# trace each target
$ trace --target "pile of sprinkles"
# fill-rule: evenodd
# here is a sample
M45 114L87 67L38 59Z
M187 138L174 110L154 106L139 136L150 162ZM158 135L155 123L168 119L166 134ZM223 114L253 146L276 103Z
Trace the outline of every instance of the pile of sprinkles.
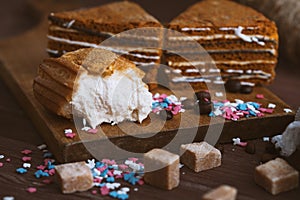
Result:
M94 186L99 188L99 193L104 196L108 195L114 198L124 200L129 198L130 187L122 187L118 180L123 180L132 185L143 185L144 183L143 178L142 180L144 169L144 165L139 162L137 158L128 158L125 162L121 164L117 164L114 160L104 159L100 162L93 159L88 161L87 165L88 165L92 172L94 180ZM92 190L92 194L96 195L98 193L97 190ZM134 190L137 191L137 189Z
M152 108L152 112L158 114L163 110L169 111L174 115L178 114L178 113L186 111L182 108L182 101L183 101L187 99L186 97L182 97L178 99L175 95L172 95L162 94L157 93L153 95Z
M260 103L254 102L245 102L239 99L236 99L235 102L231 102L227 100L223 101L213 101L213 109L209 115L211 117L215 117L219 116L229 120L236 121L239 119L243 118L256 117L260 117L264 116L264 113L269 113L269 114L273 113L274 109L272 109L276 106L272 105L267 108L262 107Z
M87 160L86 164L90 169L93 175L93 183L94 187L89 191L94 195L99 194L103 196L109 196L116 199L124 200L128 199L131 188L129 185L136 186L131 190L138 191L138 185L143 185L144 183L143 179L144 169L144 165L140 162L138 158L131 157L124 161L119 164L114 160L107 159L103 159L100 161L96 161L95 159ZM53 182L51 178L55 173L55 164L56 162L53 158L51 153L47 150L47 146L43 144L43 145L38 146L38 149L43 152L43 159L41 163L34 167L33 168L31 162L33 161L31 155L33 150L26 149L22 150L21 153L20 159L22 162L21 166L14 171L18 174L24 176L28 175L28 171L32 171L35 178L41 180L42 183L47 185ZM24 189L29 193L34 193L38 192L38 188L30 184ZM0 155L0 160L5 159L5 155ZM12 161L8 158L6 158L6 163ZM7 196L8 200L10 198L15 198L12 196ZM5 164L2 161L0 168Z

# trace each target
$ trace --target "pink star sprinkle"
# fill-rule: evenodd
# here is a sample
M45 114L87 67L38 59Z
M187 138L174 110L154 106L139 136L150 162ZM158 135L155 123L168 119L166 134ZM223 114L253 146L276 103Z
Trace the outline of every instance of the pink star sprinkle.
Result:
M87 132L94 134L96 134L98 131L98 129L89 129Z
M37 192L37 188L33 187L29 187L28 189L27 187L27 192L32 193L33 193Z
M138 179L138 184L141 185L145 184L144 183L144 182L141 178L139 181Z
M68 138L72 138L71 139L75 137L77 135L74 133L67 133L64 135Z
M52 176L53 175L55 174L55 169L50 169L48 172L48 174Z
M109 190L106 186L102 186L104 187L100 188L101 195L103 195L104 196L109 194Z
M27 156L23 156L25 157L22 157L22 161L26 162L31 161L32 158Z
M262 94L257 94L256 97L258 99L264 99L264 95Z
M98 194L97 193L97 190L93 190L90 192L94 195Z
M0 163L0 167L3 167L4 164L1 162Z
M41 165L40 165L36 167L38 170L44 170L46 167L47 166Z
M32 153L32 151L27 149L23 149L25 150L21 151L22 154L27 155L31 153Z
M11 162L11 160L12 159L8 158L7 157L6 162Z

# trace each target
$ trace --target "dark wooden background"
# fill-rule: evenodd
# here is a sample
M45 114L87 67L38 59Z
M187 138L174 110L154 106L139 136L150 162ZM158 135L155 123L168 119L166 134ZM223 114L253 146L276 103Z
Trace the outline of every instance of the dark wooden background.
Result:
M0 81L0 154L8 153L14 156L19 155L19 151L29 146L29 148L44 142L37 133L34 127L29 119L18 104L13 96L1 79ZM21 34L25 31L31 29L41 20L39 11L31 7L27 0L10 0L8 1L2 1L0 7L0 40L4 40ZM281 57L277 69L277 74L276 79L273 84L269 86L271 90L296 110L300 105L300 66L295 64L288 64L290 62ZM198 1L194 0L162 0L139 0L139 4L165 24L181 12L189 5ZM26 182L34 180L30 177L28 181L24 178L11 178L19 181L14 188L14 184L7 184L2 181L0 183L0 199L5 194L15 195L21 197L17 199L25 199L24 190ZM76 3L87 6L106 3L112 1L104 0L82 0L68 1L52 0L53 2L62 3ZM48 192L52 199L58 190L54 185ZM17 164L12 164L11 170L6 170L12 177L16 176L14 170ZM299 197L299 191L292 196L281 196L275 198L277 199L289 199L297 194ZM274 197L266 195L262 189L261 192L266 200ZM74 195L74 199L86 197L89 198L88 196ZM208 186L202 185L202 189L213 187L213 184ZM168 196L168 193L161 191L162 197ZM6 177L1 175L1 168L0 170L0 180L4 180ZM148 187L144 191L149 193L152 187ZM149 198L158 198L160 196L150 195ZM182 198L186 195L178 195L178 198ZM247 195L240 199L249 199ZM35 198L40 200L42 195ZM185 188L196 189L191 186ZM30 53L30 47L26 53ZM185 184L189 184L193 182L185 182ZM49 191L54 192L54 194L50 194ZM64 199L72 198L69 196ZM189 192L189 189L183 192ZM29 196L28 199L34 199ZM205 178L209 179L209 175ZM20 188L23 184L24 188ZM62 199L62 195L57 194L61 197ZM232 147L226 147L230 149ZM21 193L17 195L20 191Z

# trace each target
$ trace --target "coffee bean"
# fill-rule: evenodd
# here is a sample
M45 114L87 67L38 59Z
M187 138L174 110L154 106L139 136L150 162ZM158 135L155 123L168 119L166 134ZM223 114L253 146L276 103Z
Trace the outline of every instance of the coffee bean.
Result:
M199 110L200 114L209 114L212 110L212 104L211 103L209 104L199 104Z
M195 101L190 99L185 99L187 100L182 101L183 108L186 109L193 109L195 106L196 101L195 103Z
M161 119L165 120L169 120L173 118L173 113L171 111L165 110L161 110L159 114L159 115L161 118Z
M266 153L262 155L261 158L261 162L264 163L274 159L278 156L277 155Z
M251 142L248 142L246 147L245 150L247 153L251 154L255 154L256 150L256 146L254 142L250 141Z
M230 80L232 79L229 80L225 83L225 87L226 91L230 92L235 93L239 92L241 88L241 84L240 81L236 80Z
M198 92L195 94L197 98L199 104L210 104L211 102L211 96L209 92L205 91L202 91Z
M253 89L253 87L248 85L242 85L240 89L240 92L244 94L248 94L252 93Z

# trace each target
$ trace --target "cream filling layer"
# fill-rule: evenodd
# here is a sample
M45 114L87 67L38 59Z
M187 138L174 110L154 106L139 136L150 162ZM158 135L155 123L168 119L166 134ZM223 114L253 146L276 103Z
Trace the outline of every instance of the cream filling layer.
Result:
M266 77L270 77L273 76L269 73L265 72L261 70L246 70L228 69L223 70L217 69L198 69L187 69L183 72L188 73L200 73L198 72L205 73L207 71L209 73L220 73L221 71L225 73L243 74L250 75L261 75ZM178 69L174 69L170 71L175 74L181 74L182 72L182 70Z
M159 41L160 39L158 37L152 36L147 36L132 34L120 33L118 34L110 32L109 32L102 31L98 33L101 34L106 35L111 37L114 36L117 38L129 38L138 39ZM54 25L51 25L49 28L49 30L56 31L71 32L78 33L82 33L86 34L85 32L76 30L77 29L67 28L66 26L66 28Z
M74 91L71 103L75 114L86 119L93 128L105 122L113 125L126 120L142 122L152 110L152 95L148 90L146 84L142 81L142 77L138 75L136 70L127 69L122 71L115 71L112 75L104 77L88 74L86 70L82 71L77 80L78 82L78 86Z
M172 82L176 83L183 82L188 82L192 83L201 82L208 83L215 82L216 84L220 84L222 83L218 80L210 80L212 79L196 76L179 76L181 77L176 77L172 78ZM253 79L255 78L262 79L266 80L270 78L263 75L258 74L254 74L252 75L242 75L234 77L236 79Z
M155 49L150 49L152 48L147 49L145 48L141 49L137 48L133 48L127 47L123 49L119 48L114 48L106 46L99 45L92 43L85 42L79 41L75 41L63 38L55 37L56 36L47 35L48 39L51 40L63 43L65 43L73 45L77 45L86 47L99 48L111 51L115 53L121 54L132 55L136 57L143 58L156 59L160 59L160 56L150 56L134 53L130 53L130 51L140 51L144 53L159 53L159 50ZM48 50L52 51L56 51L54 50L47 49L48 52Z
M169 40L173 41L174 40L190 41L191 40L206 40L223 39L221 38L228 39L237 39L237 38L241 39L246 42L254 42L262 46L266 45L264 41L270 41L274 40L272 39L268 36L256 34L254 35L247 35L242 33L242 32L245 28L241 26L236 27L238 28L232 27L223 27L219 29L223 31L232 30L234 31L234 34L216 34L204 36L171 36L170 35ZM193 30L197 30L197 28L191 28L187 29L185 27L183 31ZM251 29L255 29L255 27L251 27ZM200 30L205 28L198 28Z
M181 31L185 32L186 31L198 31L200 32L205 31L209 31L212 29L208 27L184 27L185 28L181 28ZM234 30L237 28L235 27L220 27L219 30L223 31ZM243 27L244 29L253 30L260 28L258 27Z
M212 34L214 35L201 36L197 35L189 36L169 36L168 39L172 41L181 41L204 40L224 39L240 39L240 37L234 34ZM275 41L271 37L262 35L247 35L247 37L256 38L259 40L270 41Z
M178 62L168 61L168 65L174 67L178 67L195 66L199 65L214 64L220 64L237 65L241 65L258 64L276 64L276 61L264 60L257 60L241 61L237 61L231 60L229 61L206 61L208 62L202 61L198 61L184 62L186 61Z

